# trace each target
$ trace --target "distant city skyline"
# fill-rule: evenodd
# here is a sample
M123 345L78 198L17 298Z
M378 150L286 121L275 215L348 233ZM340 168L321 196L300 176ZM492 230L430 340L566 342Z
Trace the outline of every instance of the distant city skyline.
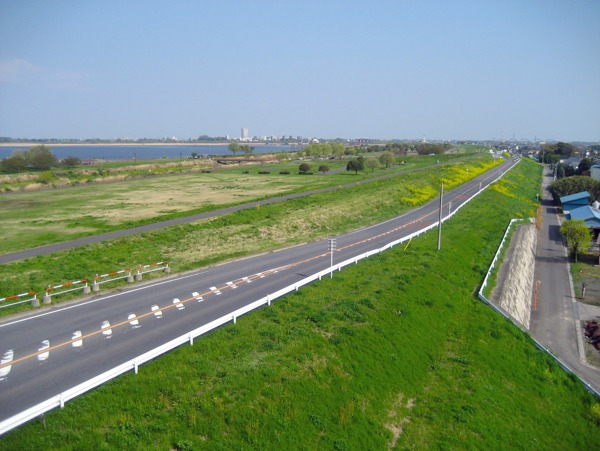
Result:
M507 140L511 139L600 142L600 1L590 0L557 1L533 0L460 0L384 1L346 0L187 2L92 0L77 3L69 0L5 0L0 3L0 137L25 138L62 138L175 137L186 139L203 135L241 137L240 128L247 128L251 136L298 136L330 139Z

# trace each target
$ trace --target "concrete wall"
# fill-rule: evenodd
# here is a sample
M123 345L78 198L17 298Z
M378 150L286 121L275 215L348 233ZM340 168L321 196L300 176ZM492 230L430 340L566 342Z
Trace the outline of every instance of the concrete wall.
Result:
M537 237L535 225L531 224L524 224L517 227L508 251L504 258L503 269L504 274L498 278L498 285L493 295L494 303L498 305L526 328L529 329L532 298L532 292L534 285L535 253Z

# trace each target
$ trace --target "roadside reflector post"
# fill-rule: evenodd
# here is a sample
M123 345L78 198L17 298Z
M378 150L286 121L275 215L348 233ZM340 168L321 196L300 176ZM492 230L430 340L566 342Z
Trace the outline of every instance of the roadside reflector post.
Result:
M336 249L336 239L334 238L330 238L329 241L330 261L330 278L334 277L333 276L333 253Z

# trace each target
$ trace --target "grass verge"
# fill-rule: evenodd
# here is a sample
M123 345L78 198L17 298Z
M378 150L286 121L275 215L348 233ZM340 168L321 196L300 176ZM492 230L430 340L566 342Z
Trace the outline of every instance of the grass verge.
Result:
M128 374L46 415L46 428L36 421L4 436L0 443L7 449L379 449L396 447L403 449L594 449L600 446L600 434L595 415L599 405L574 377L565 373L522 332L473 297L500 240L508 220L518 214L531 217L539 181L535 167L523 162L505 177L514 187L508 192L489 188L444 226L444 246L437 252L435 231L413 240L409 248L397 247L307 287L206 336L141 368L138 375Z

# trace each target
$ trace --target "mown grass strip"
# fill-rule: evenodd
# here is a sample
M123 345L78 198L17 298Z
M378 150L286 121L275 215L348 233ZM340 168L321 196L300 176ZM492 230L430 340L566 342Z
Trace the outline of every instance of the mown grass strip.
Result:
M548 356L537 349L526 335L474 297L509 219L515 215L532 216L539 179L536 165L524 162L505 177L514 188L508 193L498 189L487 190L445 225L442 251L436 251L437 234L432 232L414 240L406 250L399 246L372 258L237 320L237 325L226 326L141 368L138 375L128 374L46 415L45 428L36 421L1 438L0 443L8 449L383 449L394 446L400 449L594 449L600 445L600 432L590 412L598 404L573 376L567 374Z

